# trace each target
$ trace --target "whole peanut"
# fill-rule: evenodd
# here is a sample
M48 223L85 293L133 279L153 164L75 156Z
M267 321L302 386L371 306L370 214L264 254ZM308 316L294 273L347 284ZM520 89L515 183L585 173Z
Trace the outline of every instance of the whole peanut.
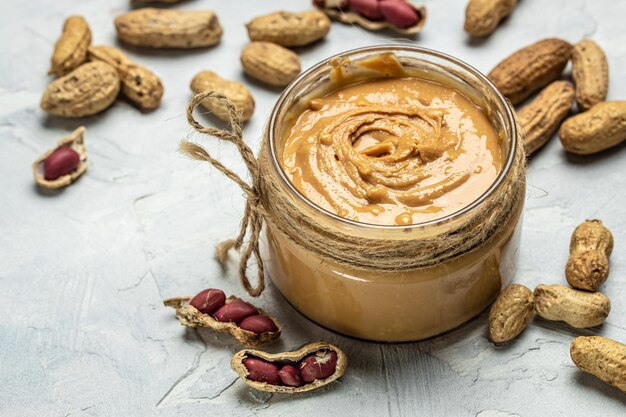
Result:
M583 155L593 154L618 145L626 139L626 101L610 101L608 102L600 102L584 112L568 118L561 126L559 133L562 145L567 152Z
M275 86L284 87L297 77L301 70L300 60L297 54L279 45L269 42L252 42L243 49L240 59L245 72L252 77L265 83Z
M501 343L509 341L515 338L524 330L534 313L533 292L523 285L513 284L502 290L492 307L489 316L489 328L491 340L496 343Z
M469 35L481 37L489 35L495 30L501 20L512 12L518 0L470 0L465 11L465 20L464 29Z
M87 21L81 16L71 16L66 19L63 28L63 32L56 44L51 61L51 67L48 73L58 76L62 76L73 70L86 61L87 57L87 49L91 41L92 36Z
M570 356L575 365L582 370L595 376L605 382L616 387L626 393L626 345L604 337L598 336L580 336L573 340L570 347Z
M581 109L586 110L599 103L605 100L607 95L609 79L607 59L602 49L592 40L586 39L574 44L572 58L572 77L576 86L576 100Z
M576 228L572 235L570 245L570 255L565 270L567 280L571 286L580 289L592 291L596 291L599 285L607 280L609 272L609 262L608 258L613 250L613 237L610 231L604 226L600 220L587 220Z
M272 42L286 47L303 46L319 40L326 36L331 27L329 18L322 12L318 10L313 10L299 13L287 12L283 11L261 16L255 18L246 25L250 40L255 41L263 41Z
M534 292L535 309L538 315L548 320L559 321L563 321L575 328L585 328L597 326L603 323L608 315L611 307L609 299L603 294L599 292L592 293L573 289L559 285L539 285Z
M225 95L241 113L243 122L247 120L252 116L255 106L255 102L249 90L241 83L224 79L212 71L202 71L192 78L190 87L193 92L197 92L206 90L219 92ZM222 103L214 99L207 99L202 102L203 107L210 111L218 118L225 121L229 121L229 113L227 107Z

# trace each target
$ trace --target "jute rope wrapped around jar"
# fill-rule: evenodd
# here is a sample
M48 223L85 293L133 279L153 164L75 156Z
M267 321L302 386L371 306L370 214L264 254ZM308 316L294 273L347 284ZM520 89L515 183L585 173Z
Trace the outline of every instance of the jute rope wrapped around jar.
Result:
M198 132L231 142L237 147L248 170L251 178L249 183L215 159L201 145L187 141L181 142L181 151L195 160L207 161L240 186L246 195L246 205L238 237L221 243L216 247L216 254L221 263L226 262L228 250L243 248L240 255L239 272L241 282L251 296L259 296L265 288L263 263L259 251L259 240L263 222L281 231L292 241L323 259L354 268L373 271L406 271L429 267L449 260L483 245L504 229L523 195L521 191L525 185L525 158L522 146L521 129L517 126L517 138L513 163L509 173L495 190L477 207L469 213L466 221L431 237L416 239L382 239L351 235L339 229L327 227L295 205L280 183L281 179L274 173L267 138L263 140L258 159L244 142L241 116L231 102L222 93L211 91L201 91L192 96L187 109L187 118L191 126ZM219 100L228 108L230 131L204 126L194 119L193 110L205 99ZM258 267L258 281L256 287L251 284L247 275L247 266L252 255L256 259ZM248 235L248 243L243 244Z

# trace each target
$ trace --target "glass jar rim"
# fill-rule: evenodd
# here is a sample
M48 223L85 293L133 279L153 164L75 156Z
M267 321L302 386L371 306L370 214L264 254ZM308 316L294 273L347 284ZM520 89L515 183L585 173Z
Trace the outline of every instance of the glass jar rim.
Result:
M458 218L478 206L496 191L504 181L514 162L518 138L517 126L511 106L493 83L483 74L472 66L459 59L445 53L422 47L406 45L384 44L373 46L361 47L339 53L324 59L300 74L282 93L273 108L269 118L268 131L269 151L273 167L282 181L298 199L314 210L319 212L331 219L350 226L373 229L399 230L416 229L443 224ZM505 110L505 119L510 129L510 144L505 165L491 185L473 202L454 212L436 219L405 225L389 225L366 223L353 220L340 216L316 204L299 191L287 177L278 159L278 155L274 139L274 133L277 122L279 111L284 105L286 100L296 87L312 73L327 65L332 60L339 58L347 58L357 54L373 52L386 53L384 52L405 51L429 55L451 63L469 72L481 82L487 85L497 100Z

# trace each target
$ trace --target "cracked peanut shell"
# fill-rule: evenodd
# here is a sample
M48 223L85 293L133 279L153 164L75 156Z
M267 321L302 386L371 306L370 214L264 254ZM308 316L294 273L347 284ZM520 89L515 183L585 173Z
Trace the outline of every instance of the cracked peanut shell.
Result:
M587 328L597 326L603 323L607 317L611 308L610 301L607 296L599 292L590 292L573 289L565 286L557 285L538 285L534 292L535 311L542 317L548 320L557 321L563 321L575 328Z
M51 67L48 74L53 74L57 76L62 76L73 70L86 61L87 57L87 48L89 47L92 37L90 29L86 20L81 16L69 16L64 23L62 35L56 43L51 60Z
M120 89L120 79L115 68L105 62L91 62L82 65L66 75L51 82L43 94L40 104L42 110L54 115L72 118L88 116L98 113L106 109L115 101Z
M259 313L270 318L274 323L278 330L273 332L266 332L258 334L247 330L241 329L235 322L221 322L215 319L212 315L204 314L188 303L192 297L175 297L164 300L164 305L176 309L176 316L179 320L181 325L193 328L207 328L216 331L220 333L229 334L243 345L255 347L268 344L279 338L282 331L282 326L276 319L260 308L255 307ZM225 305L240 299L234 296L231 296L226 299Z
M214 91L222 93L241 113L242 121L248 121L254 112L255 103L252 95L248 89L241 83L224 79L212 71L202 71L194 76L190 85L191 90L195 93L201 91ZM202 106L212 113L218 118L224 121L229 121L229 115L227 107L221 102L215 99L210 98L202 101Z
M297 54L292 51L274 43L260 41L258 42L252 42L243 49L240 59L245 72L253 78L273 86L282 87L287 85L297 77L301 70L300 60Z
M558 78L561 74L572 54L572 45L563 40L555 38L549 38L537 42L517 51L502 61L488 74L488 78L492 81L504 96L514 104L520 103L534 92Z
M551 139L558 128L570 111L574 101L574 87L569 81L555 81L542 90L530 103L517 112L519 122L525 134L524 141L524 148L527 155L530 155L543 146Z
M534 313L533 292L523 285L516 284L512 284L503 289L494 303L489 314L489 325L490 339L495 343L501 343L509 341L518 336L526 327Z
M49 189L57 189L69 185L77 179L86 171L88 166L87 159L87 153L84 141L84 133L86 130L83 125L75 130L69 135L59 140L56 147L47 151L36 160L32 166L33 175L36 182L41 187ZM44 171L43 162L48 156L58 148L65 146L69 147L78 153L80 158L79 163L75 170L65 175L63 175L53 180L46 180L44 177Z
M572 75L576 88L576 100L579 106L582 110L586 110L590 108L594 105L605 100L607 95L609 79L608 64L606 56L598 44L591 40L586 39L574 44L572 58Z
M249 349L245 349L238 352L231 358L231 367L244 382L249 386L258 390L267 392L292 394L311 391L329 384L338 379L344 374L347 366L347 356L340 348L333 344L325 342L315 342L306 345L297 350L293 351L277 353L273 354L257 350ZM332 375L324 379L317 379L312 382L306 384L298 387L294 387L279 385L274 385L263 382L253 381L247 378L248 374L248 370L243 363L244 359L250 356L259 358L269 362L281 362L288 361L297 363L309 355L322 350L333 351L337 354L337 361L335 371Z
M572 360L577 367L585 372L592 374L606 383L626 392L626 345L604 337L598 336L580 336L573 340L570 347L570 355Z
M333 19L348 25L358 25L367 30L372 31L378 31L388 29L403 35L414 35L420 32L423 28L426 21L427 15L426 7L414 3L410 1L405 2L415 11L416 17L416 23L408 27L400 27L392 24L385 20L371 20L356 12L348 10L347 11L337 7L322 7L321 10Z
M223 30L215 13L211 11L203 11L197 10L185 11L151 8L141 8L119 16L115 20L116 31L119 39L128 44L136 46L152 48L178 48L182 49L206 47L219 43Z
M140 108L148 110L154 109L159 106L164 90L160 79L151 71L145 67L135 63L131 60L120 50L114 47L101 45L103 46L90 46L88 52L90 60L106 62L116 69L121 81L122 92L132 101L137 104Z
M330 29L330 20L324 13L318 10L312 10L298 13L282 11L260 16L255 18L246 25L247 30L251 41L263 41L272 42L287 47L304 46L319 40L326 36Z
M489 35L495 30L502 19L509 15L517 4L517 0L470 0L466 8L465 17L464 29L469 35L480 37Z

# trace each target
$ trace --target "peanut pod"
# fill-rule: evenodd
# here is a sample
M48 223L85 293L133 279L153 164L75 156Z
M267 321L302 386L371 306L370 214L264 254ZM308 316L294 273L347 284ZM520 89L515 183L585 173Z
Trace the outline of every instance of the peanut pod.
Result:
M574 289L559 285L539 285L534 292L535 311L542 317L548 320L559 321L563 321L575 328L585 328L597 326L603 323L608 315L611 307L609 298L599 292L588 292Z
M81 126L74 131L68 136L61 139L57 142L57 147L49 150L42 155L33 163L32 168L34 179L39 186L49 189L57 189L68 185L80 177L87 169L87 152L84 143L84 137L85 127ZM70 169L63 170L68 172L53 179L45 179L45 169L44 162L56 151L65 147L69 148L78 154L79 159L77 164L73 163Z
M585 39L574 45L572 57L572 77L576 86L576 100L579 106L583 110L587 110L596 104L605 100L607 95L609 79L608 66L607 59L602 49L592 40Z
M212 71L202 71L194 76L191 82L190 87L193 92L206 91L214 91L222 93L235 107L241 114L242 120L246 121L252 116L255 106L254 100L249 90L241 83L224 79ZM202 101L202 106L211 112L220 119L225 121L229 121L229 115L227 107L221 102L213 98L209 98Z
M120 89L120 80L116 70L109 64L102 62L91 62L80 66L73 71L49 84L42 97L40 105L43 110L54 115L74 118L92 115L104 110L114 103Z
M181 325L194 328L208 328L218 332L231 335L240 343L247 346L258 346L265 345L277 339L280 335L282 331L282 327L278 321L261 309L256 308L256 314L261 314L268 317L275 325L278 330L269 332L257 333L241 328L243 320L239 326L236 322L219 321L211 315L202 313L195 307L189 304L193 297L175 297L164 300L164 305L176 309L176 316L179 320ZM243 301L233 295L226 299L225 305ZM220 310L218 309L214 314L218 314Z
M58 76L62 76L73 70L86 61L87 57L87 49L91 41L92 36L87 21L81 16L70 16L65 21L62 34L56 43L51 62L51 67L48 73Z
M573 340L570 347L570 356L575 365L582 370L595 376L605 382L616 387L626 393L626 345L604 337L598 336L580 336Z
M568 114L574 101L574 87L569 81L555 81L542 90L533 101L521 109L518 113L518 119L525 135L524 142L524 148L527 155L530 155L543 146L551 139L561 123Z
M236 353L231 360L231 367L244 382L251 387L261 391L290 394L310 391L329 384L342 376L347 366L347 357L343 351L335 345L324 342L317 342L308 344L295 351L285 352L272 354L257 350L245 349ZM337 357L331 374L320 379L315 378L315 375L328 371L321 362L334 361ZM245 363L248 358L261 359L255 364L249 365L252 369L247 368ZM321 358L320 363L316 363L317 355ZM298 368L299 374L294 372L292 368ZM333 359L329 356L333 354ZM252 377L257 380L249 379Z
M575 288L591 291L596 291L599 285L607 280L609 272L609 257L612 253L614 241L610 230L605 227L600 220L587 220L576 228L572 235L570 243L570 255L566 265L565 272L568 283Z
M514 104L518 104L536 91L558 78L561 74L572 54L572 45L562 39L550 38L537 42L517 51L502 61L488 74L488 78L492 81L504 96Z
M534 313L533 292L523 285L513 284L502 290L492 307L489 314L489 323L490 339L495 343L501 343L509 341L515 338L524 330Z
M121 80L122 86L122 92L142 109L153 109L159 106L164 90L160 78L147 68L133 62L120 50L114 47L101 45L103 46L91 46L88 50L89 58L93 61L100 61L108 63L116 69Z
M321 10L331 18L345 24L352 25L358 25L367 30L372 31L376 31L388 29L403 35L415 35L421 31L426 21L427 13L426 9L423 5L418 5L410 1L403 1L396 0L392 1L386 1L377 6L383 10L379 10L375 16L368 15L363 8L360 13L348 10L344 7L335 7L331 5L325 6L321 6ZM407 13L404 9L408 6L412 11L414 23L408 26L406 25L407 19ZM401 6L392 3L403 3ZM382 13L384 9L386 16Z
M279 45L268 42L252 42L243 49L240 59L245 72L253 78L273 86L284 87L297 77L301 70L300 60L297 54Z
M326 36L330 29L330 21L325 14L317 10L312 10L299 13L281 11L257 17L250 21L246 26L251 41L265 41L275 43L286 47L303 46L319 40Z
M561 126L559 133L563 147L568 152L583 155L593 154L618 145L626 139L626 101L611 101L599 103L584 112L568 118Z
M465 20L464 29L469 35L480 37L489 35L495 30L501 20L510 14L513 10L517 3L517 0L469 0L465 13Z
M141 8L116 17L115 22L118 38L125 43L136 46L152 48L179 48L184 49L205 47L217 44L220 40L223 30L215 13L211 11L184 11L150 8Z

